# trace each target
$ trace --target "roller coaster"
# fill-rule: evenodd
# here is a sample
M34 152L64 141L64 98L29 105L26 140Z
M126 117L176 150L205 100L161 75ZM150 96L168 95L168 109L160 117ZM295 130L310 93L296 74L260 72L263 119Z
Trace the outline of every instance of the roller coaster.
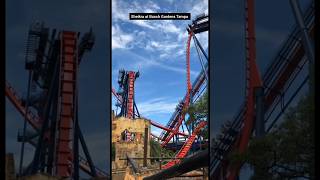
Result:
M95 39L92 30L86 33L80 38L80 32L51 30L42 23L31 24L26 45L25 68L29 73L28 79L27 96L23 98L7 81L5 85L5 95L23 117L24 126L23 131L19 133L17 138L22 144L22 148L19 167L19 176L31 175L40 172L64 178L79 179L79 170L93 177L110 177L110 175L95 166L92 160L78 121L78 77L79 67L84 55L93 48ZM272 130L275 124L279 121L286 110L310 80L310 76L306 72L308 67L307 62L311 61L305 41L306 35L300 32L306 30L307 36L314 37L314 7L312 3L304 13L302 18L305 28L299 24L295 26L282 46L261 76L256 63L255 44L254 11L254 0L246 0L246 22L245 26L246 52L246 97L238 112L231 121L226 122L216 140L210 143L210 154L209 173L211 179L225 179L232 180L236 179L243 164L237 164L231 167L228 156L232 151L244 152L247 147L252 136L262 136ZM159 136L153 135L160 142L162 147L175 150L176 154L174 158L164 165L162 171L152 177L172 177L203 166L209 151L203 151L193 156L188 156L195 145L199 146L208 145L209 142L201 142L200 132L208 126L207 120L195 121L191 127L186 124L186 109L201 98L208 86L209 58L195 35L209 30L209 15L200 15L194 19L187 28L188 34L186 53L186 80L187 92L166 125L151 121L152 125L163 130ZM133 119L141 117L136 104L134 95L135 81L139 76L139 72L121 70L118 81L120 88L119 92L112 88L112 93L118 100L117 106L122 109L118 115ZM190 78L190 51L192 38L198 54L202 69L192 84ZM27 142L35 148L35 153L32 160L26 167L22 168L24 160L24 146ZM80 146L84 153L84 158L78 154ZM199 166L190 167L193 162L199 162ZM30 131L26 128L28 123L32 127Z
M207 120L198 121L193 123L193 129L188 128L185 118L186 116L186 110L189 108L190 104L197 102L203 94L207 87L208 77L208 56L204 50L196 36L196 34L208 31L209 23L209 19L207 15L203 14L196 17L192 22L192 24L187 26L188 35L186 53L186 69L187 91L182 101L177 106L172 116L165 127L160 124L151 120L151 125L152 125L163 130L159 137L153 134L150 134L160 142L162 147L165 148L177 151L174 159L163 165L162 168L166 169L180 162L180 160L188 155L189 151L193 149L192 146L196 139L201 140L199 135L202 130L207 127ZM136 78L139 77L139 72L128 71L120 70L118 79L119 89L117 92L113 87L112 94L116 97L117 101L116 107L120 107L120 113L116 116L123 116L132 119L141 117L140 115L134 99L134 83ZM190 54L191 40L194 39L194 44L198 54L202 69L192 85L191 86L190 73ZM200 146L204 144L199 141L197 145ZM178 144L180 139L184 140L178 146ZM188 132L184 132L184 125ZM183 131L180 131L181 127Z
M79 169L90 176L95 177L103 177L110 178L109 174L96 167L92 160L83 135L78 122L78 77L79 67L84 54L93 48L95 37L91 30L83 35L80 40L80 32L68 31L63 30L58 32L54 28L50 34L50 29L45 27L43 23L35 23L30 26L26 47L25 67L29 74L29 78L26 97L21 97L8 82L6 82L5 95L24 118L24 127L22 132L19 132L18 139L22 144L18 177L32 175L38 173L45 173L52 176L66 178L79 179ZM35 149L35 153L31 162L24 169L24 147L25 143L31 144ZM79 156L79 147L82 147L85 157ZM32 129L27 130L27 124L31 125Z
M210 179L224 179L233 180L238 177L240 169L243 164L238 164L235 166L230 166L230 162L227 157L229 153L234 151L243 152L247 146L250 138L253 133L257 136L260 136L271 131L275 124L279 119L305 85L309 78L309 74L306 75L306 66L308 59L307 53L308 49L303 44L303 35L301 32L302 27L296 26L282 46L275 58L268 67L260 80L258 72L255 63L246 62L249 66L247 76L247 98L232 122L228 121L222 127L223 131L217 136L217 140L211 143L210 160ZM246 35L247 43L247 60L255 61L255 55L251 52L250 41L254 39L253 22L253 9L254 4L252 0L248 0L246 8L247 14L247 30ZM312 3L304 14L303 18L309 37L314 37L314 8ZM253 88L249 81L255 81L253 85L257 87L254 94ZM259 107L263 109L259 114ZM254 110L254 104L256 104L256 108ZM259 106L259 98L261 102ZM252 99L255 98L255 103Z
M270 132L279 119L283 116L284 112L303 91L308 81L310 82L310 70L314 59L312 47L308 41L314 37L314 7L313 2L302 15L299 5L295 0L290 1L293 8L297 23L277 54L274 59L268 66L261 79L256 62L255 45L254 10L254 0L246 0L245 12L246 12L245 20L246 58L246 95L245 102L241 105L240 110L236 115L232 121L228 121L223 124L220 133L210 144L210 151L209 174L210 179L221 179L234 180L239 178L239 173L243 164L231 164L228 158L230 153L236 151L240 153L244 152L248 145L249 141L252 136L258 137ZM201 162L206 162L206 152L204 151L184 160L181 164L178 164L148 177L143 179L166 178L170 178L178 176L195 169L206 166L206 163L201 164ZM168 123L167 127L174 127L176 122L173 120ZM165 137L171 132L162 133ZM306 65L308 61L310 65Z

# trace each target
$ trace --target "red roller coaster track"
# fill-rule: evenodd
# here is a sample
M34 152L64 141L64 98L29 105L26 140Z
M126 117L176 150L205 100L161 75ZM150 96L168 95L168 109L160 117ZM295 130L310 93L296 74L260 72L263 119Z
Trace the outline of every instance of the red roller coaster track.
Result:
M243 153L246 150L253 128L255 114L254 109L255 109L254 104L255 106L254 92L255 88L262 86L262 82L258 68L256 62L255 28L254 9L254 0L247 0L246 3L246 34L246 75L246 106L245 117L243 127L239 141L239 146L236 148L239 153ZM228 168L228 175L227 180L235 180L236 176L237 176L241 166L240 163L236 165Z
M56 175L62 177L71 177L73 169L73 153L72 146L73 138L74 118L76 102L75 103L76 95L76 86L77 80L76 80L78 65L77 32L63 31L60 35L60 59L59 88L58 114L57 119L59 122L57 128L58 130L56 143L55 156ZM43 121L29 109L26 113L26 108L23 104L21 99L7 81L6 84L5 94L12 103L21 114L26 117L26 121L38 132L43 126ZM79 156L80 166L82 170L90 175L93 175L88 161ZM98 175L102 177L108 176L104 172L94 167ZM49 133L45 133L44 139L50 140ZM35 142L28 141L31 145L36 146Z
M156 122L150 120L151 125L152 125L159 128L169 132L173 132L174 130L168 128ZM112 89L112 94L116 97L118 102L122 103L122 99L121 96L118 95L114 89L113 87ZM177 134L184 136L188 136L189 135L182 132L177 132ZM160 138L153 134L151 134L155 137L159 139L160 139Z
M112 92L113 94L121 104L122 103L122 99L121 96L120 96L117 94L115 89L113 88L112 87Z
M184 111L189 107L190 101L190 96L192 88L190 80L190 49L191 39L193 35L192 31L190 31L188 36L186 54L186 58L187 76L187 93L184 100L183 109L178 116L178 121L176 121L175 126L171 129L175 130L173 132L169 132L169 136L165 138L165 139L161 145L162 147L166 146L169 141L171 140L174 135L176 135L185 117L186 112Z
M71 147L72 147L73 138L72 135L73 124L75 120L75 108L76 104L74 100L76 99L76 90L77 82L76 80L78 68L77 51L77 33L73 32L63 31L61 34L60 67L61 65L59 76L60 74L59 96L58 113L59 113L58 117L59 125L57 146L56 153L56 174L61 177L70 177L72 173L73 156Z
M15 107L22 115L27 117L26 119L33 128L37 130L41 128L41 124L42 122L40 118L31 111L29 109L27 113L26 110L26 109L22 104L21 99L10 84L7 81L6 83L5 94L9 99Z
M133 117L133 111L134 105L133 101L134 93L134 87L135 73L131 71L130 71L128 75L129 86L128 89L128 95L127 112L127 118L132 119Z
M191 147L196 137L202 128L206 126L208 122L204 121L201 121L190 136L189 136L187 141L184 144L178 153L177 153L175 157L178 158L171 161L164 165L163 168L165 169L177 164L181 161L180 158L184 158L187 154ZM198 90L201 84L204 80L204 76L200 81L200 83L195 84L197 85L195 91L191 92L192 90L192 88L190 80L190 51L191 39L193 36L193 32L192 29L189 33L187 43L186 55L187 75L187 92L184 101L183 108L186 109L189 107L191 93L194 95ZM161 145L164 147L171 140L174 135L176 135L185 117L185 111L183 110L179 113L178 117L178 121L175 121L173 125L174 127L174 131L168 131L169 135L165 139Z
M190 77L190 52L191 40L194 36L193 28L190 28L188 35L186 50L186 63L187 87L187 91L182 103L182 108L176 111L174 115L170 120L167 126L165 127L155 122L151 121L151 125L155 126L164 130L162 134L158 138L155 134L150 134L161 141L162 141L161 146L164 147L169 143L172 138L176 135L188 136L188 140L184 144L180 150L176 155L177 158L182 158L186 156L192 145L196 137L200 131L208 123L205 121L201 121L198 125L194 130L192 134L188 135L179 131L182 124L185 119L186 111L189 107L191 97L198 93L199 90L205 79L205 74L208 69L207 67L203 70L197 78L194 84L195 86L193 90L192 87ZM164 168L168 168L180 162L180 160L172 160L165 165ZM116 93L114 89L112 89L112 93L117 99L121 104L122 98ZM207 30L202 28L202 32ZM132 83L130 86L131 87L135 86ZM132 81L129 81L129 85L130 83ZM129 94L129 98L131 97Z
M263 77L264 85L267 89L265 93L265 111L271 114L283 95L283 94L278 91L285 91L295 78L302 68L304 64L303 59L305 53L302 46L299 42L299 30L296 28L290 35L288 39L280 51L274 62L269 67ZM255 118L253 112L249 110L250 106L249 98L246 99L245 105L241 110L230 129L231 130L241 129L241 133L237 136L236 136L234 141L228 145L220 142L215 148L211 156L213 161L210 164L210 176L215 179L225 179L234 180L238 175L242 164L237 164L231 167L226 156L229 152L236 150L240 152L247 147L249 141L248 139L253 131L252 124L246 125L247 122L251 123L248 116L251 114L251 118ZM253 9L253 1L248 1L248 5L246 9L248 18L245 19L248 21L247 27L254 30L252 26L248 26L249 23L253 24L254 20ZM313 35L314 27L312 23L312 6L307 12L304 18L306 20L311 38ZM266 131L269 131L272 127L275 120L274 119ZM248 46L250 43L250 36L246 36L247 44ZM247 86L247 98L250 94L250 86ZM231 136L226 134L221 139L225 140ZM305 80L304 80L295 92L299 91L300 87L304 84ZM253 72L247 79L255 77ZM282 108L280 113L276 118L283 113L284 109ZM287 103L291 103L292 97L290 99ZM291 96L295 97L295 93ZM259 81L255 80L259 84Z
M160 128L169 132L173 132L174 130L167 128L153 121L151 121L151 125L155 126L156 127ZM184 136L188 136L189 135L182 132L177 132L177 134Z
M195 141L196 137L200 132L200 130L206 126L207 124L207 122L205 121L201 121L198 125L193 132L191 136L189 136L187 141L184 144L180 150L176 155L175 157L178 158L171 161L164 165L163 168L165 169L169 168L174 165L180 163L181 159L179 158L184 158L188 153L188 152L192 146L193 142Z
M16 108L20 113L23 116L27 115L26 114L26 109L22 104L21 99L10 84L7 82L6 81L5 94L6 96ZM39 131L42 126L42 122L38 116L33 114L29 109L28 113L27 118L28 123L37 131ZM91 170L90 169L89 164L83 157L79 156L80 162L80 168L85 172L89 174L91 174ZM98 176L105 177L106 175L104 172L96 168L96 170L98 174ZM34 145L35 147L35 143L30 145ZM32 143L31 140L30 143Z

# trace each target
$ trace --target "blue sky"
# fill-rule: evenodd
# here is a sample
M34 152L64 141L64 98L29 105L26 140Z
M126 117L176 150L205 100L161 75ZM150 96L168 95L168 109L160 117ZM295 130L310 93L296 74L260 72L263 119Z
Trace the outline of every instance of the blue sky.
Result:
M112 85L116 90L118 87L117 80L119 68L127 70L140 71L140 77L136 80L135 93L136 101L139 111L142 116L164 125L168 122L179 100L182 100L186 92L186 44L188 35L186 29L187 25L191 24L191 20L137 20L133 21L128 19L129 13L142 12L186 12L191 13L191 19L202 13L208 13L208 4L207 0L198 0L176 1L169 0L161 1L142 1L112 0L112 7ZM191 49L191 81L193 81L201 70L201 65L195 48L192 42ZM208 44L208 33L205 32L197 35L197 36L203 47L207 50ZM153 134L159 134L162 130L152 127ZM116 109L114 105L115 99L113 99L113 109Z

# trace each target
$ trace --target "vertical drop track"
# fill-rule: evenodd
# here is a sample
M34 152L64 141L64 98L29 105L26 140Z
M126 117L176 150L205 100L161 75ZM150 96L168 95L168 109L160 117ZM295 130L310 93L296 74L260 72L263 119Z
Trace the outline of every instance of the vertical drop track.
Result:
M60 44L61 42L60 61L59 87L58 114L58 136L56 154L56 167L57 175L61 177L69 177L72 175L73 161L72 147L73 143L73 134L75 130L74 124L76 113L75 115L76 103L75 104L76 96L76 80L78 64L77 53L77 33L68 31L64 31L59 35L61 35Z
M185 110L188 109L190 102L190 96L192 88L190 77L190 47L192 35L192 32L190 32L188 37L186 53L186 66L187 72L186 70L187 78L187 93L184 100L183 105L183 109L184 110L180 111L178 120L175 126L174 127L174 131L172 132L170 132L169 136L165 139L161 145L162 147L166 146L171 139L177 134L182 123L184 119L186 114Z
M254 4L254 0L246 0L245 9L245 28L246 50L246 105L245 118L243 123L243 127L241 133L238 143L238 146L233 150L237 150L238 153L243 153L246 149L248 145L251 134L253 130L253 126L255 118L255 105L254 92L255 88L262 86L262 83L256 61L255 26ZM241 163L236 165L228 168L227 175L227 180L235 180L239 173L241 167Z

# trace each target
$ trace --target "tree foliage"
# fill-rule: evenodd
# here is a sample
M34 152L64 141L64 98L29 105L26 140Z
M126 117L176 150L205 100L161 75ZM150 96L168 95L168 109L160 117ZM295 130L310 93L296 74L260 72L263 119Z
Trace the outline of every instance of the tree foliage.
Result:
M207 90L200 99L194 104L190 105L188 109L183 109L184 112L188 113L189 116L186 122L187 125L190 125L192 123L197 122L197 121L206 119L208 115L208 95ZM150 153L151 157L174 157L175 153L175 152L166 149L161 147L161 145L156 141L152 139L151 138L150 144L151 148L151 152ZM204 138L208 138L208 130L204 130L200 133Z
M315 151L314 138L314 120L313 116L314 112L314 106L310 97L303 97L296 106L288 110L288 111L284 116L283 122L271 132L267 134L263 137L258 139L255 138L250 141L250 145L245 153L240 155L235 152L232 156L232 161L246 162L253 168L255 172L251 179L258 180L262 180L266 179L270 180L277 179L292 179L299 178L314 179L314 155Z
M201 98L195 103L190 105L188 109L187 108L187 112L189 116L186 122L186 125L189 125L193 123L198 122L201 120L206 120L208 117L208 102L209 104L208 95L208 91L205 91ZM208 130L204 130L199 134L206 139L208 138Z
M173 151L169 150L166 149L161 147L160 143L152 139L150 141L150 148L151 146L150 153L150 157L174 157L174 155L175 155ZM150 160L153 162L156 160Z
M187 111L189 115L189 117L186 123L189 124L193 122L194 121L202 119L207 118L208 114L208 92L206 91L203 95L195 104L191 104Z

